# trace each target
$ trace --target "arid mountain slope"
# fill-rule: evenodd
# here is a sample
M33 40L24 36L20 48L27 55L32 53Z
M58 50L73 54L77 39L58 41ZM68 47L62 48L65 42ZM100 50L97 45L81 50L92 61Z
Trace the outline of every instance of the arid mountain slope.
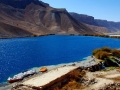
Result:
M102 27L93 25L86 24L86 26L93 30L97 33L101 34L110 33L110 32L106 27ZM85 23L84 22L84 24L85 24Z
M83 33L94 34L95 32L95 31L91 29L84 24L78 21L71 16L66 10L67 9L58 9L50 7L49 4L47 4L41 1L37 0L1 0L0 3L0 22L7 26L11 26L11 28L9 28L6 30L10 32L12 29L12 31L10 34L11 37L19 36L19 34L14 33L14 27L17 28L19 28L25 31L27 32L22 34L25 36L29 34L33 35L48 34L52 34L50 33L57 34L85 34ZM3 28L5 29L1 28L4 26L0 26L0 33L3 33L0 35L4 36L8 33L4 32L4 33L2 32L7 29Z
M93 25L89 27L92 28L92 26L95 26L97 31L98 29L99 31L97 32L101 31L99 32L103 31L101 32L105 31L105 33L107 29L109 33L110 32L116 32L120 30L120 22L115 22L104 20L96 19L95 20L93 16L89 16L87 15L74 13L70 13L71 15L79 21L90 25ZM103 29L103 27L104 27L104 28Z
M29 35L33 34L25 30L15 26L12 26L8 24L1 22L0 23L0 38L5 38L18 37L31 36Z
M105 27L111 31L111 32L115 32L120 31L120 22L116 22L104 20L97 19L95 20L98 25L104 27Z

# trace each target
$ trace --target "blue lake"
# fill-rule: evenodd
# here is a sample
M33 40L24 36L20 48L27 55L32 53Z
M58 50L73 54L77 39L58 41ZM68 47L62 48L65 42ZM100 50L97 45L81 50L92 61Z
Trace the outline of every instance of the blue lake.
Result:
M47 36L31 38L24 38L6 39L1 39L0 42L0 83L6 81L8 77L25 70L29 69L33 67L37 67L49 65L53 65L57 64L73 62L83 60L83 58L88 56L91 55L93 49L98 48L100 48L104 46L108 46L112 48L120 48L120 41L119 39L105 38L100 37L82 36L61 36L57 35L55 36Z

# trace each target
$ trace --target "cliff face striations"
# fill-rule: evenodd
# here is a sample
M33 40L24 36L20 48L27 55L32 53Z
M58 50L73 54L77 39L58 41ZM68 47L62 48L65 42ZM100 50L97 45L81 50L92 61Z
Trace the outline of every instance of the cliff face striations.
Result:
M49 34L82 34L86 33L90 34L94 34L95 32L84 24L78 21L71 16L66 10L67 9L58 9L54 8L43 2L38 0L0 0L0 23L3 23L1 24L0 25L0 37L16 37L22 36L22 37L30 35L34 35ZM18 33L14 33L14 31L16 32ZM7 30L6 28L7 26Z
M79 21L84 22L82 23L88 24L88 28L89 26L90 28L95 30L99 32L101 32L101 31L105 33L108 32L116 32L120 30L120 22L107 21L107 20L94 19L94 17L82 14L72 13L70 13L73 17Z

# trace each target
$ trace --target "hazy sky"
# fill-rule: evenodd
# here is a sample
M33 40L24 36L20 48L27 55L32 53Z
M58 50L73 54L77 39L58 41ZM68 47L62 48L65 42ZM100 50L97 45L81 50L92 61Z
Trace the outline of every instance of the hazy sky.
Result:
M120 21L120 0L41 0L44 2L50 4L50 6L54 7L55 8L66 8L68 12L75 12L81 14L86 14L92 16L94 16L96 20L97 19L102 19L110 21L116 21L116 22Z

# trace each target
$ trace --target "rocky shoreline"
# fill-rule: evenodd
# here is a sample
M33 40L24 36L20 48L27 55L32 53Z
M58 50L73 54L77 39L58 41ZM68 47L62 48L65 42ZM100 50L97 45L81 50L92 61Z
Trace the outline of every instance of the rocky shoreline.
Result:
M51 72L50 71L58 68L70 66L74 66L78 68L80 70L86 70L84 71L88 74L85 75L89 74L87 77L89 78L90 73L91 74L94 75L94 73L98 73L99 74L100 73L99 70L103 69L103 64L102 63L99 63L96 59L91 56L90 56L86 58L87 59L79 62L70 63L66 64L60 64L56 66L55 65L51 66L45 66L49 69L48 70L47 72ZM32 69L38 71L38 73L32 76L30 76L19 82L14 83L10 84L1 85L0 88L0 90L18 90L13 88L15 87L19 87L17 86L21 85L21 83L27 80L40 76L44 74L45 73L40 73L39 70L41 68L34 68ZM83 83L88 83L92 82L92 84L98 83L97 81L96 83L96 78L99 78L98 77L94 78L90 79L91 80L85 79L87 80L81 83L85 84ZM109 87L109 85L113 85L114 83L110 84L108 84L108 87L106 86L107 89ZM24 89L27 90L34 90L34 89ZM106 63L106 62L104 64L105 65L108 65L108 61L107 64ZM24 85L24 88L28 88L26 87ZM114 87L116 85L115 83ZM23 88L23 86L21 86L22 88ZM35 90L38 90L36 88ZM82 85L85 86L87 85ZM23 89L20 89L19 90L21 90Z

